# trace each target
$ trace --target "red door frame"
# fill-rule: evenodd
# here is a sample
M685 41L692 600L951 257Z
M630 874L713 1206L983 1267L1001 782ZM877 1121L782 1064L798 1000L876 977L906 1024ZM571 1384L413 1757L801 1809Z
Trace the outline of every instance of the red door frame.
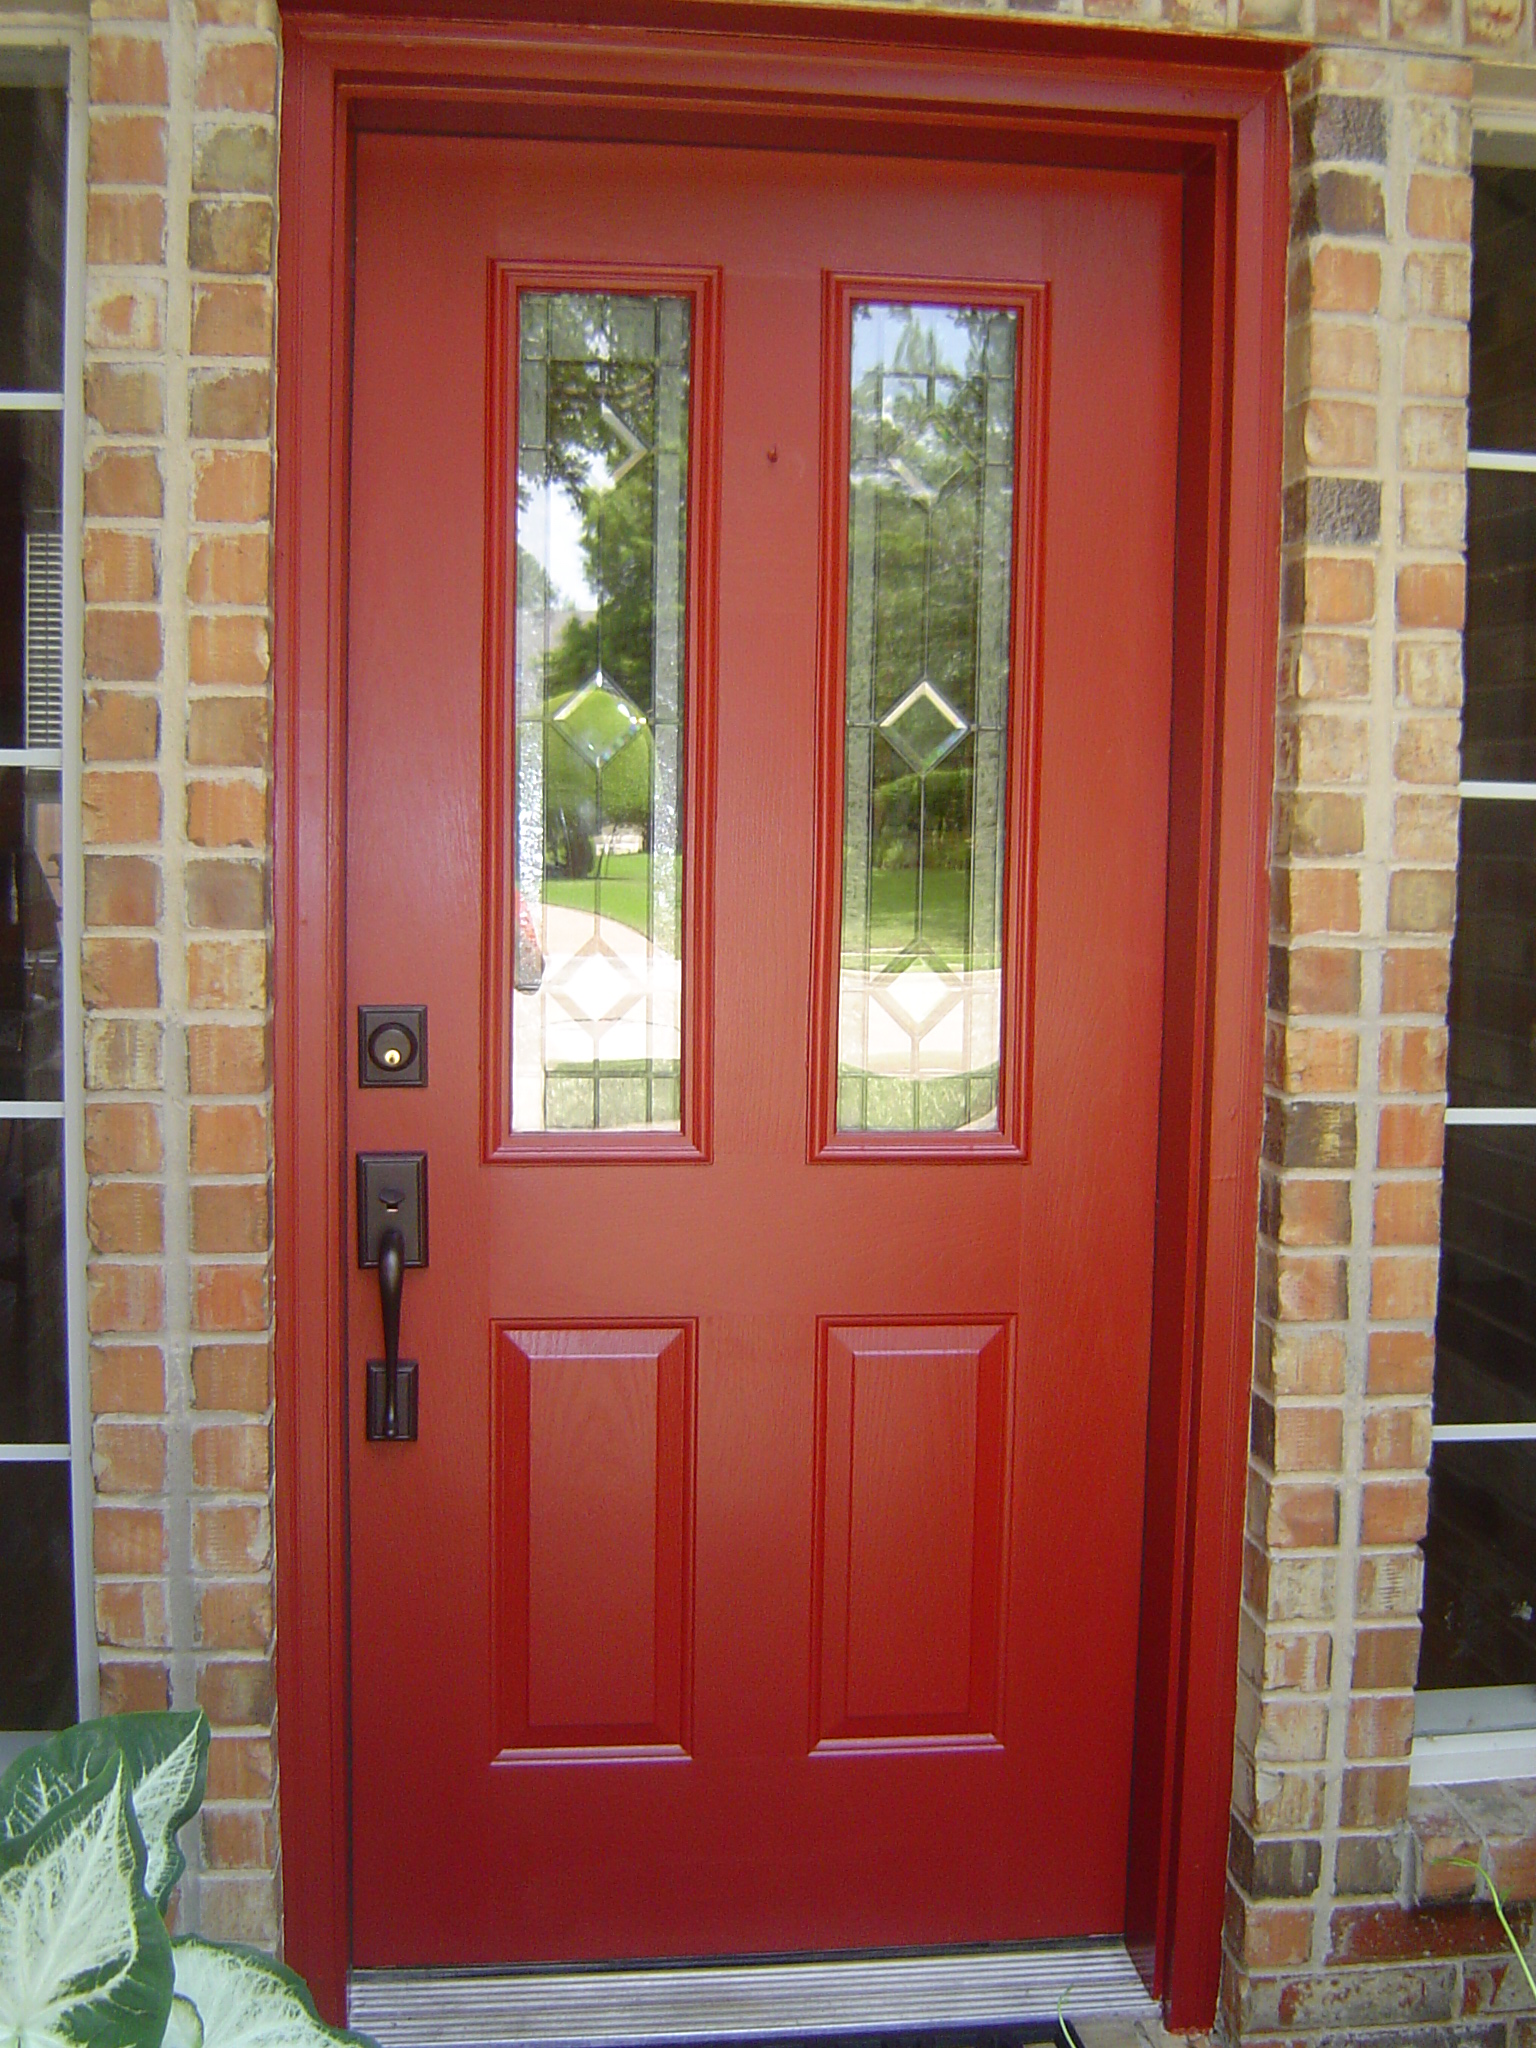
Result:
M410 12L341 15L286 5L279 276L276 737L277 1424L279 1673L286 1947L331 2019L343 2016L349 1949L345 1291L344 750L351 138L364 127L719 140L1158 169L1183 178L1185 234L1170 857L1151 1402L1126 1940L1174 2026L1209 2025L1216 2000L1226 1867L1253 1306L1278 570L1288 130L1284 74L1297 45L841 8L656 0L592 0L564 23L423 0Z

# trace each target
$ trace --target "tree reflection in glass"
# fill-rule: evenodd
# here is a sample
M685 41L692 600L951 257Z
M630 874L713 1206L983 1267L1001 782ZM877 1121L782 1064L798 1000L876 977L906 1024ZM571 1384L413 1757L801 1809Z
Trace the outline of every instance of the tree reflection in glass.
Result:
M515 795L517 922L513 1009L513 1129L679 1129L683 751L690 301L667 295L523 292L519 302L519 346Z
M837 1125L841 1131L995 1130L998 1117L1018 315L1007 309L860 302L852 313L842 952L839 1008Z

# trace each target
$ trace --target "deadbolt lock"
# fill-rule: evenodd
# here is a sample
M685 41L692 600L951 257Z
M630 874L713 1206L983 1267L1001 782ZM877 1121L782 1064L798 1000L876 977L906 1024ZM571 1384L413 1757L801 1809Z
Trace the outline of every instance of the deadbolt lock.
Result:
M358 1009L359 1084L364 1087L423 1087L427 1081L426 1042L427 1011L425 1006L363 1006Z

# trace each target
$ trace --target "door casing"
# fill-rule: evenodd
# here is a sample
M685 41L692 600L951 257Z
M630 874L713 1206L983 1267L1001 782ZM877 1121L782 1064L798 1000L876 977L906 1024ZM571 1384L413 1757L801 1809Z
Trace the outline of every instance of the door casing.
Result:
M347 16L286 5L279 276L275 779L278 1632L286 1948L329 2018L343 2018L349 1957L344 1110L348 1040L342 1008L351 138L365 128L724 141L1167 170L1183 182L1185 255L1175 598L1174 708L1151 1395L1126 1941L1175 2027L1209 2025L1218 1987L1230 1785L1254 1286L1278 569L1288 151L1285 73L1296 45L969 18L686 0L631 16L627 0L602 0L560 24L505 8L493 19L442 9Z

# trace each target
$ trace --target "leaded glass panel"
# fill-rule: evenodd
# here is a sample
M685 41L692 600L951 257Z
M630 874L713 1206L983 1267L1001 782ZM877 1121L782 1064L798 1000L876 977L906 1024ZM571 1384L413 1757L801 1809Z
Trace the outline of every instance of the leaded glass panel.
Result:
M993 1130L998 1124L1013 549L1018 313L1010 308L857 302L852 315L843 897L838 1042L837 1128L842 1131Z
M516 1131L680 1129L684 752L690 300L674 295L522 292L519 303L519 345L515 786L516 955L513 973L513 1126Z

